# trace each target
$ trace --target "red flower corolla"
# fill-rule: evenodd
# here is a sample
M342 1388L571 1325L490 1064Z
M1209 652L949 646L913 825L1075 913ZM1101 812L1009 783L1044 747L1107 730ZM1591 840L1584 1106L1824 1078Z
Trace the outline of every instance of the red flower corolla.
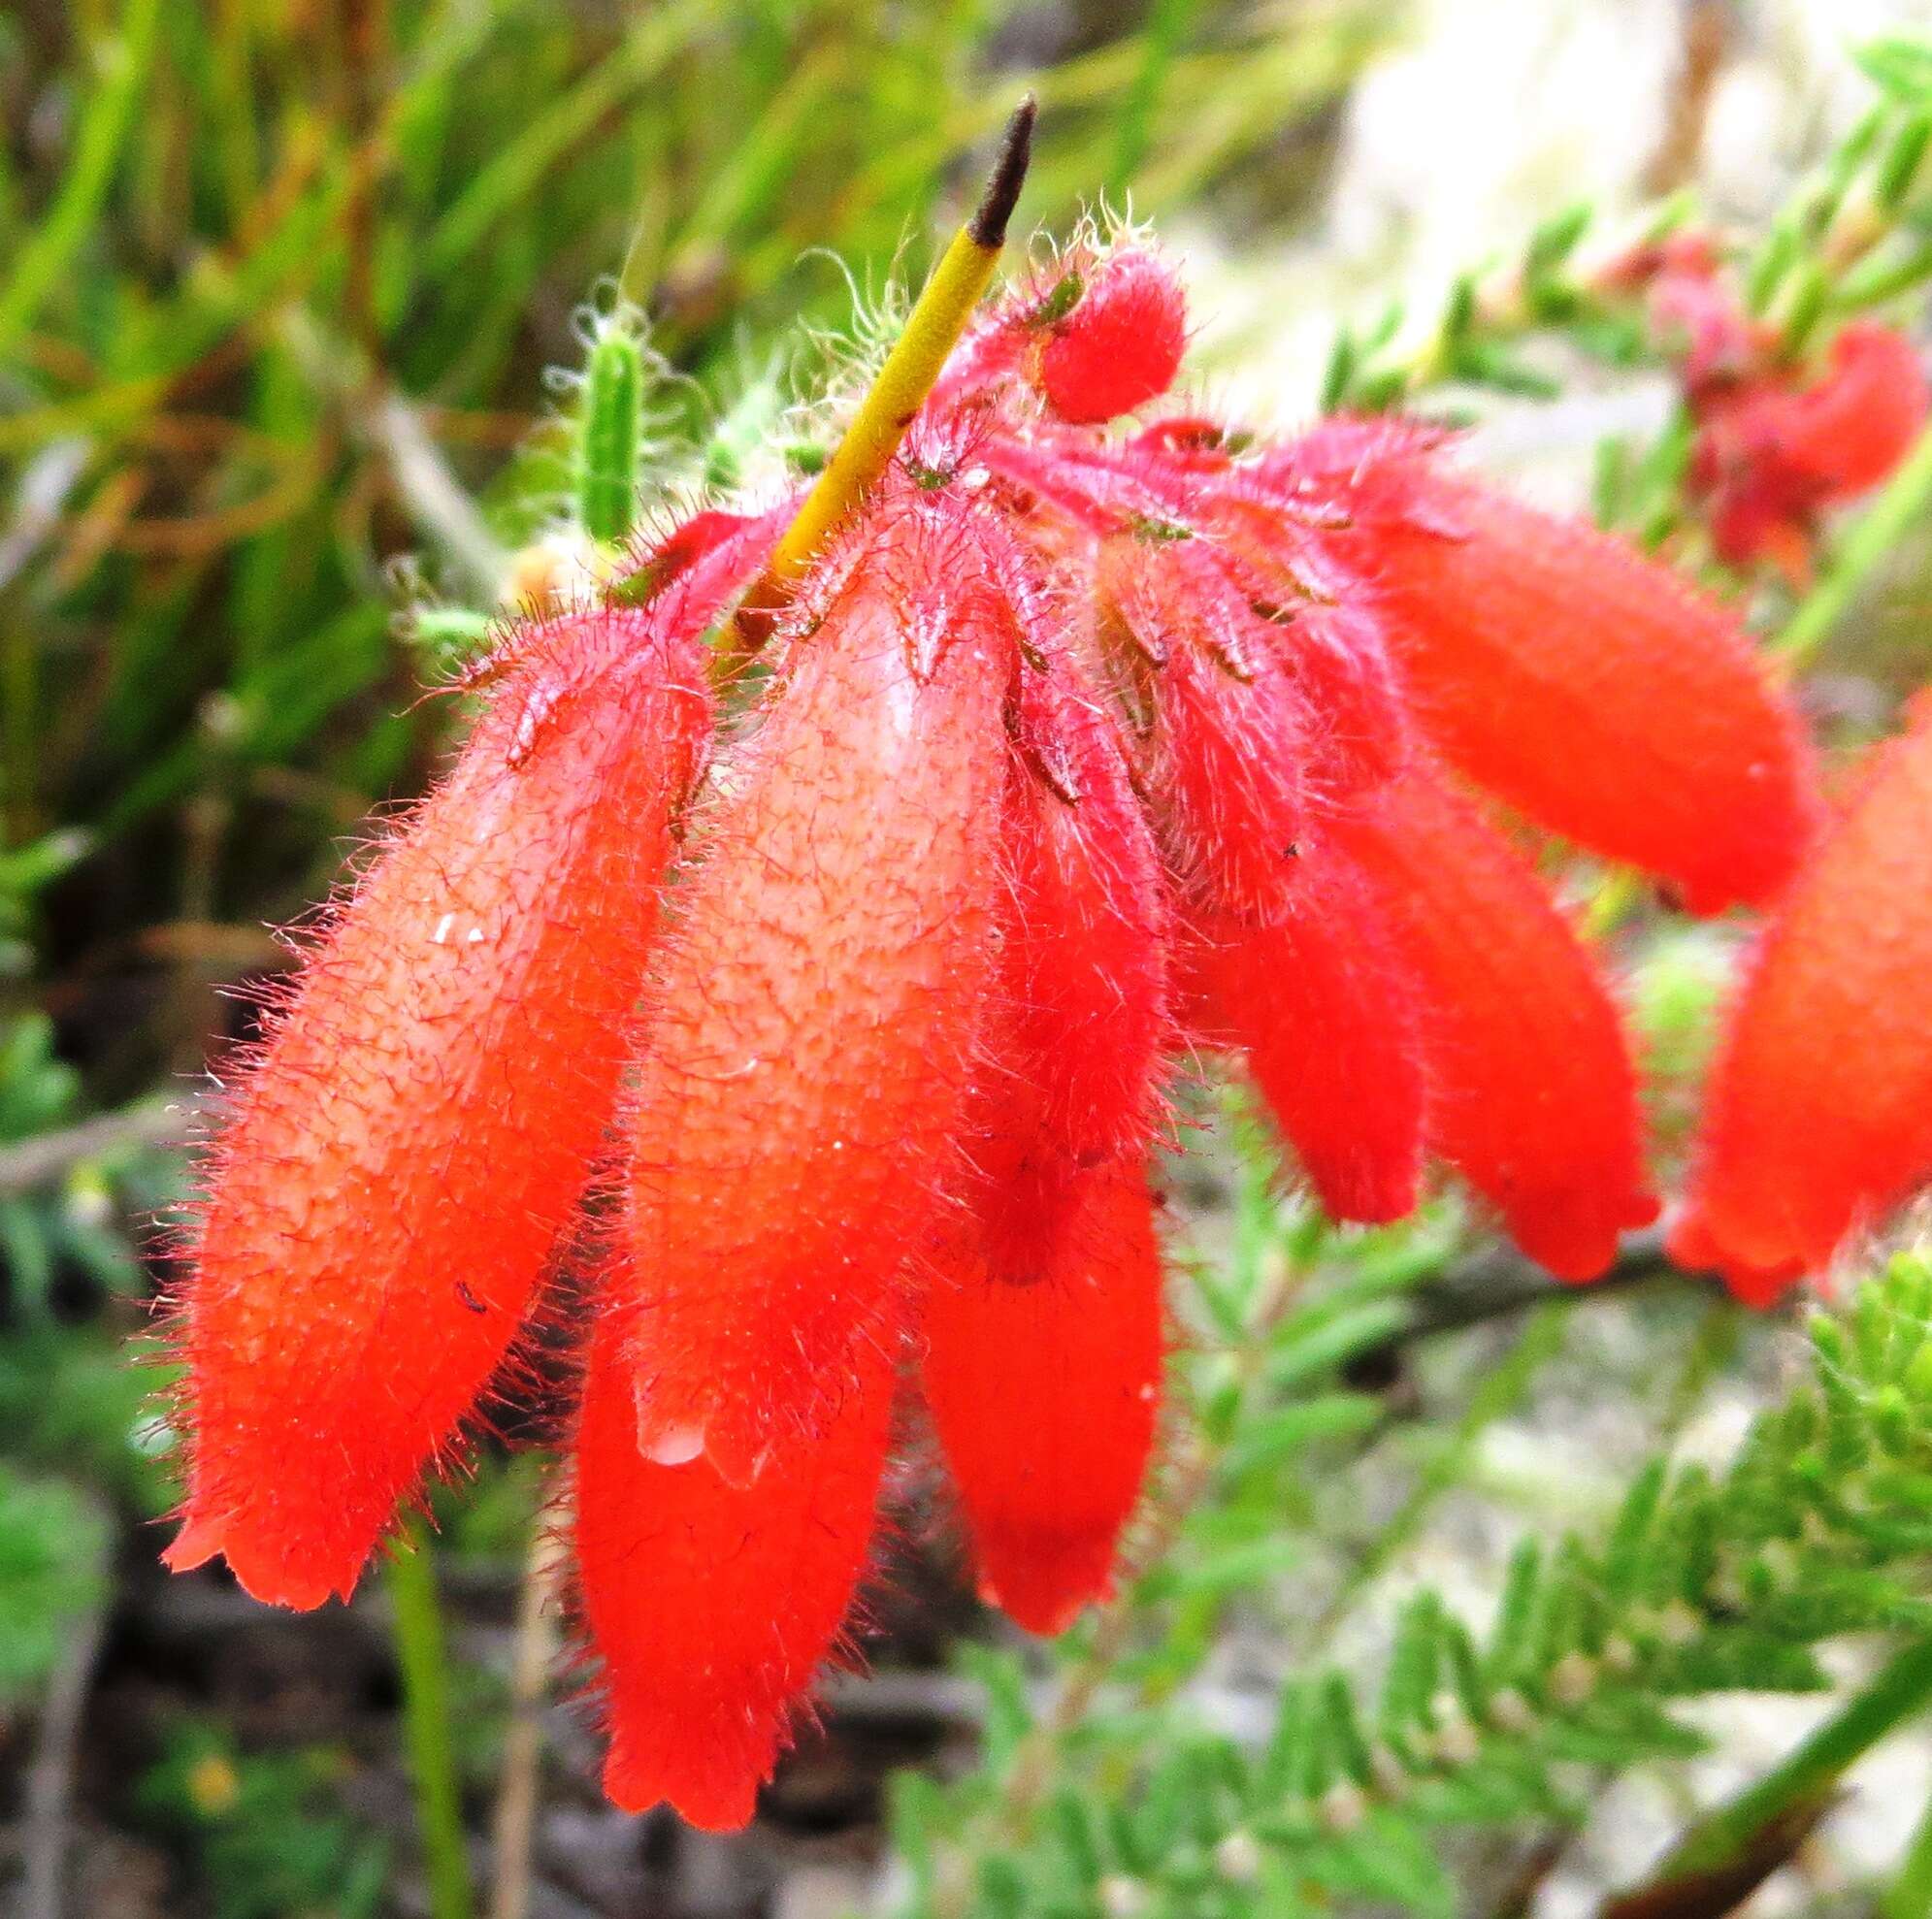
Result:
M1686 1209L1674 1225L1671 1250L1683 1265L1721 1270L1741 1298L1767 1305L1803 1273L1822 1270L1849 1235L1875 1222L1932 1175L1932 1025L1925 1017L1926 982L1932 978L1932 705L1921 700L1906 734L1879 749L1860 788L1761 936L1733 1004L1715 1067Z
M575 1533L585 1622L601 1659L611 1740L605 1771L606 1790L618 1805L641 1808L669 1797L695 1824L723 1829L743 1825L788 1734L795 1708L838 1633L868 1554L893 1406L894 1354L882 1339L859 1343L819 1405L816 1429L775 1448L753 1482L736 1486L703 1454L674 1465L648 1458L639 1445L637 1381L632 1355L636 1315L650 1303L622 1255L603 1274L606 1304L591 1347L575 1449Z
M1397 948L1408 959L1422 997L1424 1047L1429 1065L1427 1130L1432 1143L1501 1213L1512 1234L1530 1256L1566 1281L1588 1280L1610 1263L1620 1230L1648 1223L1658 1209L1646 1188L1632 1066L1613 1000L1589 954L1555 907L1528 862L1424 763L1380 791L1374 805L1337 827L1339 840L1383 892Z
M626 589L644 608L606 607L523 634L482 677L487 707L450 778L397 835L328 935L236 1095L237 1116L214 1155L184 1320L192 1465L178 1565L224 1552L253 1591L301 1606L348 1590L396 1505L450 1451L565 1242L584 1245L593 1319L573 1480L578 1601L608 1710L607 1790L627 1806L667 1799L705 1824L741 1823L850 1614L901 1394L921 1399L956 1484L982 1592L1044 1631L1101 1595L1155 1442L1163 1339L1153 1161L1168 1074L1203 1045L1240 1049L1333 1214L1384 1220L1409 1208L1430 1156L1456 1166L1535 1258L1582 1280L1647 1213L1630 1074L1611 994L1538 877L1437 757L1550 826L1669 877L1703 906L1767 895L1798 862L1813 806L1800 732L1725 615L1617 543L1518 506L1447 468L1436 440L1408 427L1342 422L1276 447L1190 413L1110 433L1103 417L1158 401L1186 333L1178 280L1150 244L1083 244L982 314L915 420L901 454L789 588L763 581L754 599L770 669L734 683L695 798L711 721L699 636L765 566L779 520L711 510L668 534Z
M1194 1027L1204 1044L1244 1049L1256 1080L1325 1208L1335 1217L1362 1222L1392 1221L1415 1208L1424 1168L1427 1082L1422 983L1392 924L1387 897L1344 848L1326 845L1294 891L1295 910L1276 925L1248 926L1230 915L1197 916L1189 954Z
M733 1484L749 1484L772 1446L813 1431L866 1344L890 1345L905 1324L904 1256L951 1172L988 993L1002 760L1000 711L1013 658L991 593L974 575L970 521L913 505L863 544L828 593L811 643L796 650L763 726L721 769L722 795L704 825L707 855L682 891L679 924L651 978L635 1091L628 1100L626 1234L644 1294L631 1345L641 1445L668 1465L702 1454Z
M1517 807L1580 844L1670 879L1694 912L1769 900L1787 878L1813 823L1813 777L1799 722L1728 610L1608 535L1538 512L1427 461L1412 432L1346 426L1325 428L1289 452L1287 470L1308 476L1353 474L1358 516L1338 541L1356 557L1392 652L1406 674L1418 718L1446 758Z
M182 1569L220 1553L256 1597L305 1607L349 1592L370 1550L428 1463L442 1456L523 1321L552 1249L573 1220L627 1057L623 1024L644 975L674 813L694 776L710 726L700 633L760 546L742 540L648 611L608 609L524 630L491 666L488 703L452 773L385 846L328 928L239 1087L212 1166L180 1343L189 1366L190 1468L182 1529L167 1556Z
M1698 410L1700 428L1692 455L1691 483L1708 497L1712 534L1719 555L1738 567L1769 560L1801 584L1809 575L1818 515L1879 485L1896 469L1926 422L1929 390L1917 350L1902 334L1876 322L1858 321L1846 326L1835 338L1821 367L1803 384L1783 374L1762 376L1709 396Z
M1057 1633L1087 1604L1109 1591L1117 1539L1139 1495L1155 1431L1163 1353L1161 1263L1145 1169L1138 1157L1125 1156L1072 1174L1056 1193L1035 1249L1023 1266L999 1262L988 1237L965 1226L937 1263L926 1309L921 1382L966 1515L981 1595L1032 1632Z
M1678 364L1686 406L1696 427L1688 475L1690 489L1703 500L1717 553L1735 568L1769 563L1801 587L1811 572L1821 514L1883 482L1898 466L1924 426L1932 397L1917 347L1898 330L1866 317L1850 321L1831 338L1820 355L1794 360L1779 328L1750 313L1719 251L1704 236L1685 235L1631 259L1630 277L1648 280L1654 327Z

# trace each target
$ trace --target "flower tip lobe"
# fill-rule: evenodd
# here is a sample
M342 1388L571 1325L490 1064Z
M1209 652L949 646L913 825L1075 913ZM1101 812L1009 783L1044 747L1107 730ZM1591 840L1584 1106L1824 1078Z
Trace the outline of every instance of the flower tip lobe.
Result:
M237 1536L226 1519L189 1513L174 1541L160 1553L161 1562L174 1574L192 1572L224 1556L237 1582L249 1597L260 1603L301 1611L315 1610L334 1597L348 1602L357 1581L359 1566L352 1566L338 1578L295 1568L286 1558L255 1548Z

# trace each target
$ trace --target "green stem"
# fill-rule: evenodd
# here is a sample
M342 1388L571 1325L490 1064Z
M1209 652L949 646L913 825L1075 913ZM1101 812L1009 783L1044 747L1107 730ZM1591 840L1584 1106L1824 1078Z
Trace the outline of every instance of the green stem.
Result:
M1932 427L1924 431L1872 505L1845 537L1833 567L1813 587L1770 647L1771 653L1791 669L1805 665L1843 617L1870 574L1880 565L1916 519L1932 507Z
M432 1550L422 1528L411 1524L387 1569L394 1618L394 1640L402 1679L406 1738L428 1872L432 1919L472 1919L473 1903L451 1731L447 1655Z
M1659 1878L1712 1870L1743 1857L1756 1836L1784 1812L1823 1796L1852 1764L1896 1728L1932 1706L1932 1640L1912 1644L1895 1656L1863 1689L1761 1779L1698 1824L1670 1858ZM1923 1904L1898 1910L1924 1912Z
M1879 1919L1932 1919L1932 1806L1928 1807L1918 1824L1896 1877L1879 1902Z

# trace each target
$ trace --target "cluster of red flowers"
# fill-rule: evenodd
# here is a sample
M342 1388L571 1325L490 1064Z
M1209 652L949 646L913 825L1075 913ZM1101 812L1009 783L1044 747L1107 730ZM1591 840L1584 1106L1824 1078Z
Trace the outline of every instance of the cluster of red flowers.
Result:
M1412 1208L1428 1155L1457 1168L1532 1256L1573 1281L1602 1270L1622 1229L1652 1219L1628 1048L1608 985L1524 853L1464 780L1577 843L1659 875L1699 912L1776 897L1800 864L1819 815L1802 728L1727 612L1611 538L1525 508L1455 472L1421 429L1345 420L1268 445L1189 413L1109 427L1159 401L1181 362L1185 310L1171 268L1132 238L1073 250L978 319L888 473L782 607L760 672L713 698L704 637L764 568L787 514L704 513L656 549L653 600L526 626L475 678L483 712L448 777L382 845L276 1011L212 1159L182 1322L191 1475L175 1567L223 1555L251 1593L300 1607L349 1591L386 1525L507 1366L551 1269L574 1246L593 1305L571 1492L581 1612L605 1676L612 1797L740 1823L852 1602L898 1411L924 1407L959 1491L983 1593L1027 1626L1051 1631L1102 1592L1153 1445L1162 1363L1161 1271L1148 1176L1173 1063L1201 1049L1239 1048L1331 1215L1385 1221ZM1898 813L1924 802L1924 775L1881 774L1850 877L1811 880L1769 948L1726 1071L1696 1243L1728 1254L1792 1160L1757 1167L1764 1087L1783 1085L1808 969L1852 905L1869 930Z
M1926 422L1929 390L1916 349L1901 333L1873 320L1854 320L1835 333L1817 366L1788 355L1778 328L1750 314L1718 251L1704 236L1687 233L1646 257L1654 316L1678 348L1684 394L1696 428L1689 478L1704 506L1718 555L1740 569L1767 562L1800 585L1810 576L1819 514L1877 486L1894 471Z

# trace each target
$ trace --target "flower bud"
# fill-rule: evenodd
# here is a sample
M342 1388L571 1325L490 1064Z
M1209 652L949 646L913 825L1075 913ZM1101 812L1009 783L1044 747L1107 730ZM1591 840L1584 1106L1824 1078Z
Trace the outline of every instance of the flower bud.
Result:
M1031 382L1055 413L1070 424L1101 423L1135 409L1166 392L1178 373L1186 344L1185 295L1172 266L1159 254L1142 246L1126 246L1088 261L1073 257L1053 295L1031 364Z

